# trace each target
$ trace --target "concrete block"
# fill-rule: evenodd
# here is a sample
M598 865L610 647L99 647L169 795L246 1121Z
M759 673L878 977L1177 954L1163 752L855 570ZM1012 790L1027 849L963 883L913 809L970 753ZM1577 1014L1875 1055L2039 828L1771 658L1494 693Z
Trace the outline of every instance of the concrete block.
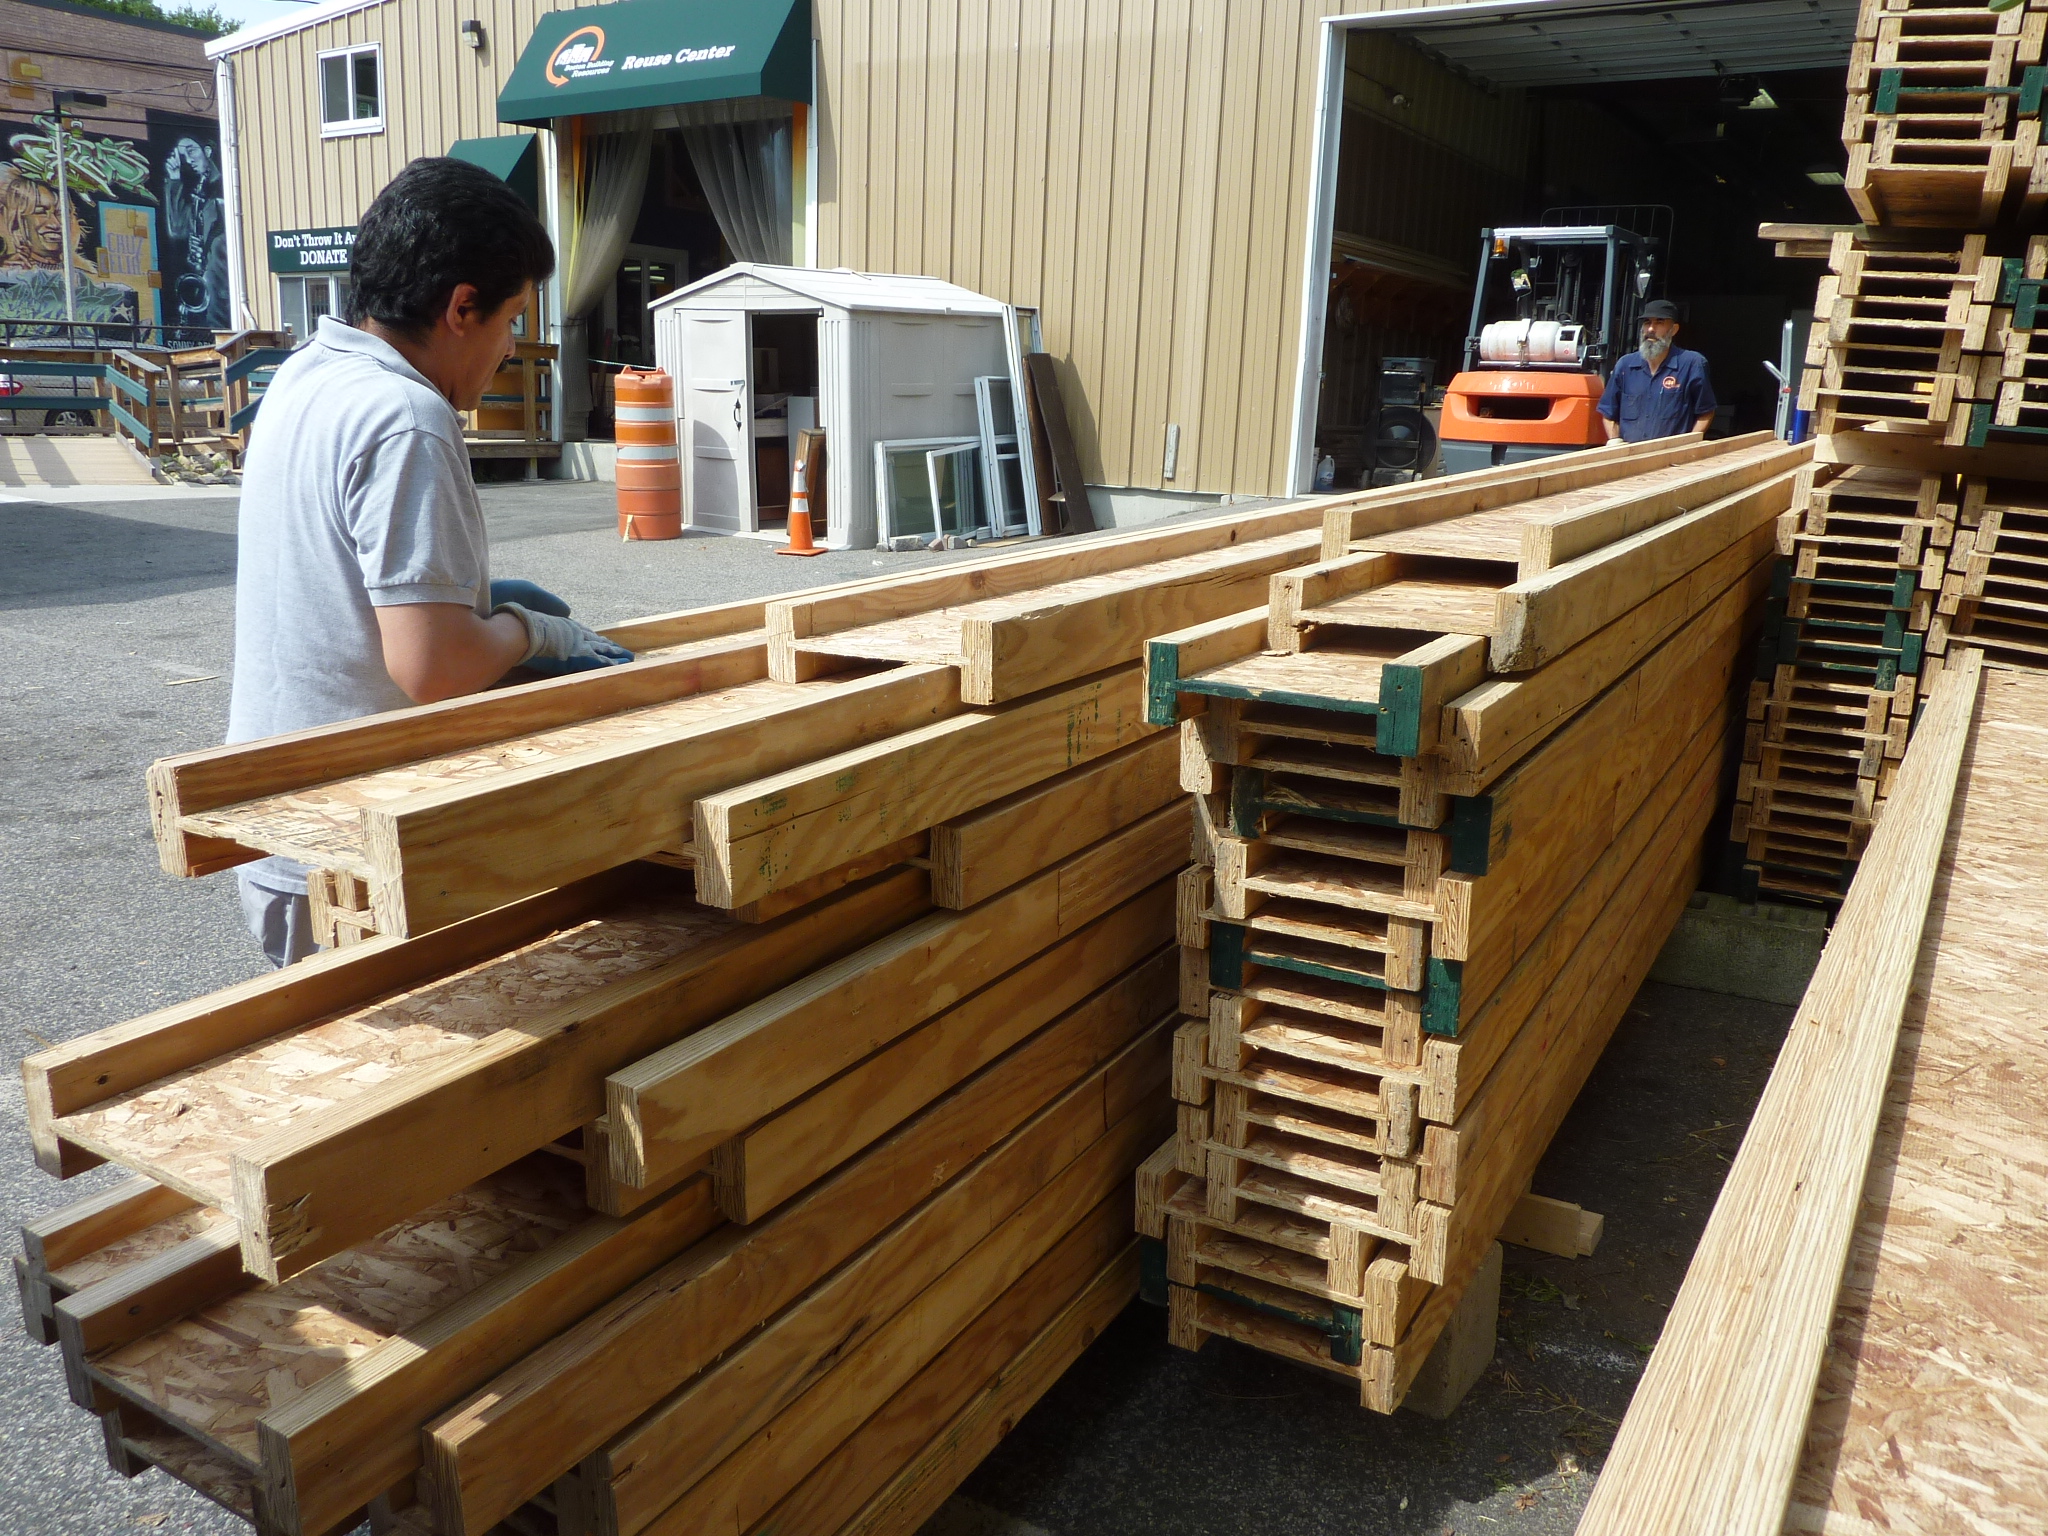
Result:
M1438 1420L1448 1419L1494 1357L1503 1257L1502 1244L1492 1244L1445 1329L1400 1406Z
M1697 891L1650 972L1649 980L1688 988L1796 1006L1805 993L1826 939L1826 918L1819 910L1788 905L1746 904L1726 896Z
M616 444L604 441L563 442L560 458L543 461L543 475L550 479L592 482L615 482Z

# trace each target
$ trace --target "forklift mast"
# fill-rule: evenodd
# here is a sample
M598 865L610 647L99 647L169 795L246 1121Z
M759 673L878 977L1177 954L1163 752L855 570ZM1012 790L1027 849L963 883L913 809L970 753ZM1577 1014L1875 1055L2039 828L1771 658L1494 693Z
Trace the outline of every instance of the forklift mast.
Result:
M1467 371L1510 368L1592 372L1604 380L1616 361L1634 347L1641 308L1659 289L1666 234L1646 234L1617 223L1557 224L1485 229L1462 367Z

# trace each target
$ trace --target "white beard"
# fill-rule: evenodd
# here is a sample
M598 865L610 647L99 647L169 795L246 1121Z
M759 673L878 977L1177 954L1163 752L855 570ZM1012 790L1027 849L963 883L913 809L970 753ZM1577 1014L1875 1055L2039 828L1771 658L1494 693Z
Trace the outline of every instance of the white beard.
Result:
M1671 342L1668 338L1644 338L1639 345L1639 353L1653 369L1661 365L1670 350Z

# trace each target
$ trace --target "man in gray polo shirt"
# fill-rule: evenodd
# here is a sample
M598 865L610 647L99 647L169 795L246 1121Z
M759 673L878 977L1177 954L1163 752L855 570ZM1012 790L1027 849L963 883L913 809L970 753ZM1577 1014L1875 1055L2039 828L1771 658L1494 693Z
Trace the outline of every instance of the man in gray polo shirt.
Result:
M527 583L501 583L494 602L484 519L469 469L458 412L474 408L512 346L512 326L555 263L550 241L533 213L505 184L477 167L446 158L413 161L379 196L361 220L352 257L349 324L324 317L317 334L278 370L253 430L240 500L235 655L228 740L231 744L475 692L522 666L548 676L632 659L631 655L567 616L567 606ZM273 964L288 964L312 950L304 865L274 857L237 869L245 916Z

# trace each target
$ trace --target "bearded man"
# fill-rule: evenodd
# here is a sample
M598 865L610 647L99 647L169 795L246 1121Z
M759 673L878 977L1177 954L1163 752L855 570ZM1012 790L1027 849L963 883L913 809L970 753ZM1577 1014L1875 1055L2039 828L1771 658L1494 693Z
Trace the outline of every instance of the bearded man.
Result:
M1609 443L1631 443L1707 429L1719 408L1710 382L1707 360L1699 353L1675 347L1674 339L1679 329L1679 309L1668 300L1652 300L1642 308L1638 350L1622 358L1614 367L1599 405Z

